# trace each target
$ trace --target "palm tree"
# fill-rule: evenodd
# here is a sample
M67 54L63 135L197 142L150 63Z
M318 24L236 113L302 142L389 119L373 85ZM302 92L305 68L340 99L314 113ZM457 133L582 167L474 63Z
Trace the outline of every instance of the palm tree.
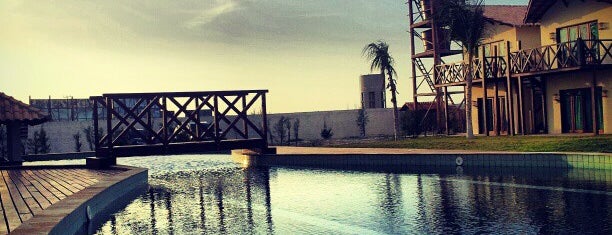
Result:
M371 61L370 69L373 71L376 69L379 69L382 76L385 77L385 72L388 80L387 88L389 88L392 96L391 101L393 105L394 125L394 139L397 140L399 127L399 122L397 104L396 96L397 92L396 85L396 81L393 75L398 76L394 68L394 59L390 55L388 51L389 45L385 42L381 40L371 43L365 46L362 51L362 55L369 61Z
M434 16L438 26L449 31L450 39L461 42L468 59L468 71L465 79L466 84L465 88L466 104L466 137L470 139L474 138L472 122L472 108L471 103L472 97L473 63L473 58L477 53L478 47L486 37L485 26L487 20L484 15L483 6L483 0L444 0Z

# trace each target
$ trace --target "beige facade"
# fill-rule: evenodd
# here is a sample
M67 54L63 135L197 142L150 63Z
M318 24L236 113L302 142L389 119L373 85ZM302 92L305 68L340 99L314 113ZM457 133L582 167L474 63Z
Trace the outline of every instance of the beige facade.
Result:
M542 1L531 0L523 24L503 22L496 18L487 28L489 38L483 41L478 54L479 62L473 70L478 72L474 75L473 97L469 103L473 109L473 121L474 133L491 135L502 134L529 134L594 133L612 134L612 103L609 99L608 92L612 83L612 30L609 25L612 20L612 4L594 0ZM465 72L452 66L442 65L440 74L447 76L464 76ZM450 81L463 81L464 77L446 79ZM453 82L443 86L464 85L460 82Z

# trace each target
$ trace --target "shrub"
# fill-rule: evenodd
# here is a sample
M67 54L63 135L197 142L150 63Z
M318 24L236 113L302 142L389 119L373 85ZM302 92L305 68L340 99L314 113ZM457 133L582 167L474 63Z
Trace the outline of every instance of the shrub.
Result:
M84 127L83 132L85 136L85 139L88 145L90 150L93 151L95 146L95 137L92 126L89 126L85 128ZM104 134L104 132L102 128L98 128L98 135L101 139Z
M322 138L326 140L331 139L333 135L332 128L328 128L326 124L326 122L324 122L324 124L323 129L322 129L320 134Z
M300 119L296 118L293 124L294 140L297 147L297 143L299 140L299 131L300 123Z
M369 120L369 118L365 108L362 107L358 112L358 115L356 121L357 125L359 128L361 137L365 137L366 135L366 125L368 124Z
M419 121L415 111L408 110L403 112L402 112L400 116L400 125L401 129L404 133L404 135L414 137L418 136L421 132L421 126L417 124Z
M80 139L81 137L79 132L77 132L77 133L73 135L73 138L75 142L75 151L77 152L81 152L82 143L81 143Z
M42 126L41 125L41 129L39 131L35 131L32 139L28 139L27 142L28 149L30 153L37 154L43 154L48 153L50 152L50 148L49 139L46 132Z

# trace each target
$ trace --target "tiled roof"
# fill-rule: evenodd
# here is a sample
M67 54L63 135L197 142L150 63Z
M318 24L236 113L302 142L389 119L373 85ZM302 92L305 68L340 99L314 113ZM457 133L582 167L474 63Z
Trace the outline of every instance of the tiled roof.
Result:
M499 22L516 26L524 25L524 19L527 12L528 6L504 5L485 5L483 8L485 17Z
M22 121L30 125L36 125L48 121L48 116L44 113L39 110L24 103L12 97L0 92L0 123L4 124L11 121Z
M434 102L418 102L417 109L420 110L428 110L428 109L432 110L436 110L437 108L436 103ZM399 111L402 111L413 110L414 107L413 102L406 102L405 104L401 106ZM449 107L453 106L454 107L458 107L463 108L463 105L455 104L454 105L450 104L449 103Z
M525 16L525 22L528 23L535 23L539 22L541 18L546 12L552 6L558 1L555 0L530 0L529 3L528 11Z

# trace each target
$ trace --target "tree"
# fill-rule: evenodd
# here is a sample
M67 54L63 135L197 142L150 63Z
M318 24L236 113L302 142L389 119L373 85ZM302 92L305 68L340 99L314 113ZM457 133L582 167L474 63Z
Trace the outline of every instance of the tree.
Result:
M75 151L77 152L81 152L82 143L81 143L80 139L81 137L79 132L78 132L73 135L73 138L75 142Z
M85 139L88 145L90 150L93 151L95 146L94 143L95 136L93 131L93 127L92 126L88 126L82 130L85 136ZM104 132L103 129L104 128L98 128L98 135L100 139L102 137Z
M50 148L49 139L46 132L42 126L41 125L41 129L39 131L35 131L32 139L28 139L27 142L28 148L30 152L30 153L37 154L43 154L48 153L50 152Z
M366 135L366 125L368 124L369 120L369 118L366 110L365 107L364 108L362 104L362 108L358 111L358 113L356 121L357 125L359 128L361 137L365 137Z
M384 77L386 72L387 79L388 81L387 88L390 89L392 97L391 101L393 105L394 125L394 139L397 140L399 129L399 118L398 114L396 94L397 94L396 83L396 79L392 76L397 76L396 70L394 68L394 60L391 56L388 51L389 45L385 42L381 40L369 44L364 47L362 51L363 56L371 62L370 67L371 72L376 69L379 69L382 76Z
M296 118L293 123L293 129L295 145L297 146L299 139L299 135L300 119L298 118Z
M285 124L288 120L286 117L282 116L278 119L278 120L276 124L274 126L274 130L278 137L280 146L281 145L283 145L283 142L286 135L286 124Z
M291 139L291 125L290 118L286 118L285 123L285 127L287 130L287 144L290 145Z
M477 53L478 47L487 36L485 29L485 25L487 21L484 15L483 6L483 0L446 0L440 5L440 9L435 10L438 14L434 15L436 23L442 28L448 30L451 40L461 42L468 59L468 70L465 78L466 114L466 137L470 139L474 138L472 122L472 106L470 105L472 98L473 64L474 55Z

